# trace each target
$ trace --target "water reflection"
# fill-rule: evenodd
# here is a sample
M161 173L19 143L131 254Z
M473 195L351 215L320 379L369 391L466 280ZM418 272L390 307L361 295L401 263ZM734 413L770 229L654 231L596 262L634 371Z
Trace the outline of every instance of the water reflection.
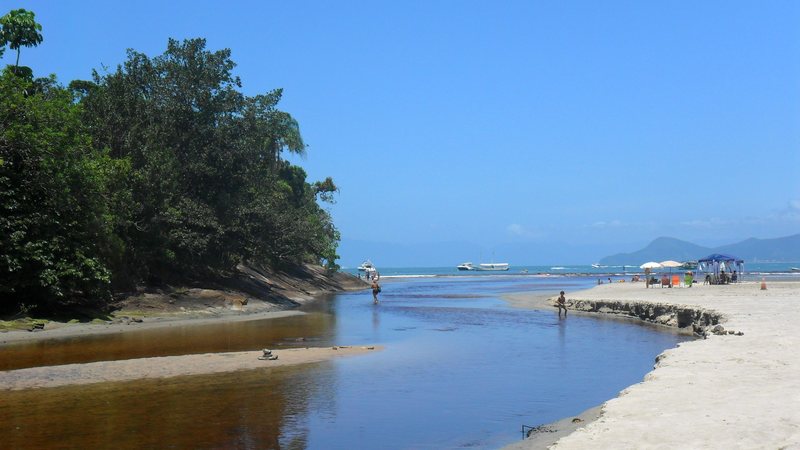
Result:
M160 356L253 350L265 347L320 345L327 346L332 341L336 317L332 314L307 314L268 320L210 323L202 325L176 325L165 328L138 330L130 330L120 333L75 337L14 344L0 348L0 370L10 370L29 367Z
M5 430L2 440L5 448L307 448L308 429L305 424L310 407L323 414L335 411L335 399L331 394L336 383L336 373L328 362L304 369L286 368L252 370L221 375L182 377L167 379L9 392L3 394L4 400L0 407L0 422Z

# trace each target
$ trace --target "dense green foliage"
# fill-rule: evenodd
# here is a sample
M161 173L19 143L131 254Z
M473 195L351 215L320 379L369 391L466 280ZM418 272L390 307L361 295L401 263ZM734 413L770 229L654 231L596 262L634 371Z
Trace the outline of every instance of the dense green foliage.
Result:
M115 161L102 151L94 151L80 119L80 108L74 104L68 91L56 86L51 79L33 81L16 75L12 70L5 70L0 78L0 197L0 298L6 307L21 305L48 305L78 301L94 301L108 299L110 272L104 261L112 242L112 233L107 221L109 212L105 198L111 178L125 176L125 161Z
M305 171L282 158L284 152L304 153L305 147L296 120L277 108L281 89L250 97L240 93L241 81L231 73L234 67L229 50L208 52L202 39L179 41L170 40L165 54L152 58L129 49L127 60L114 71L95 75L92 81L73 81L67 90L50 79L33 80L7 69L0 84L0 307L106 301L112 290L128 289L141 282L155 283L229 276L238 264L250 262L270 267L289 266L305 262L322 263L334 269L339 236L328 214L317 201L330 201L337 188L331 179L309 184Z

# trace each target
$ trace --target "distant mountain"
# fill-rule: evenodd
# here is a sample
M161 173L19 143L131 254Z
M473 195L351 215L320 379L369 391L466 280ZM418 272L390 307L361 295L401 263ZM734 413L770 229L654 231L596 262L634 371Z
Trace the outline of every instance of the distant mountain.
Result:
M599 263L605 265L639 265L648 261L661 261L669 259L679 261L697 260L713 253L720 253L729 254L742 259L746 262L766 261L783 262L800 262L800 234L772 239L762 239L750 238L738 243L711 248L668 237L657 238L644 248L635 252L615 254L601 259Z
M704 247L688 242L668 237L659 237L653 241L643 249L630 253L622 253L605 257L598 262L603 265L639 265L649 261L661 261L670 259L680 261L696 260L713 252L711 248Z

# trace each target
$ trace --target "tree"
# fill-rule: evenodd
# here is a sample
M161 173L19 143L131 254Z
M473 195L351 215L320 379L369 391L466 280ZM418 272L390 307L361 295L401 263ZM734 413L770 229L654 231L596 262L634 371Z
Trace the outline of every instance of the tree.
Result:
M251 97L241 94L241 81L232 73L235 63L230 59L230 50L208 51L204 39L170 40L165 53L153 58L129 49L127 60L112 73L94 75L94 79L70 84L85 110L84 119L92 131L95 148L108 148L112 156L131 160L131 215L128 224L120 222L119 236L124 236L128 267L140 268L139 276L156 282L175 277L206 277L229 273L238 263L249 261L267 265L320 262L333 256L338 236L329 216L316 202L316 196L327 200L335 190L332 179L314 186L307 182L305 171L284 161L282 152L304 153L305 148L296 119L277 108L283 92L279 89Z
M0 172L0 310L8 311L22 305L52 309L57 306L80 303L98 304L110 299L109 283L111 275L107 264L120 250L110 226L114 221L108 200L116 195L111 192L115 179L125 178L125 160L112 160L106 153L92 149L90 138L81 122L80 110L69 91L57 85L54 78L34 81L18 76L6 68L0 77Z
M19 67L19 62L21 47L33 47L37 46L43 41L43 37L41 33L42 26L35 21L35 15L32 11L28 11L24 9L17 9L12 11L0 18L0 46L1 48L7 45L13 50L17 51L15 70Z

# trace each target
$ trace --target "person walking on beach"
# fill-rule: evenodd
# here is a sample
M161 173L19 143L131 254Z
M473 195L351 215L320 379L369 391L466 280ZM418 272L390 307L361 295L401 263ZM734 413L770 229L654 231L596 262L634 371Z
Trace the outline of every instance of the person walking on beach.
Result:
M561 291L556 303L558 310L559 317L561 317L561 311L563 308L564 312L564 317L568 316L567 315L567 309L566 305L565 292Z
M377 280L373 280L372 283L372 291L374 302L374 304L378 304L378 295L381 291L380 285L379 285Z

